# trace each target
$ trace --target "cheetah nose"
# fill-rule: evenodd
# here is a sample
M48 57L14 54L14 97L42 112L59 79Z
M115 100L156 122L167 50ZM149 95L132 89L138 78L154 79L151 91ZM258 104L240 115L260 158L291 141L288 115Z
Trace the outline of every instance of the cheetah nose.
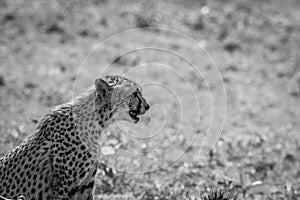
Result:
M147 110L149 110L150 106L148 103L146 103L145 108Z

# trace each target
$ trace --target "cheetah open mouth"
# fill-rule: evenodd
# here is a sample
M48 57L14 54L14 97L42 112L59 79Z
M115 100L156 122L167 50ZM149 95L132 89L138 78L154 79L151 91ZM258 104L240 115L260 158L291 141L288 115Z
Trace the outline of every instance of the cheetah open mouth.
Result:
M130 117L134 120L136 121L134 122L138 122L139 120L139 116L137 115L141 114L139 112L134 110L130 110L129 113Z

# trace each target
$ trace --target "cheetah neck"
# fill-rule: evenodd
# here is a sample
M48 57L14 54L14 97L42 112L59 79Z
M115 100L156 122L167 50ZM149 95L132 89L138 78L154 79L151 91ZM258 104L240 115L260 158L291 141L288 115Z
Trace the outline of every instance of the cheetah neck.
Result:
M89 123L92 121L100 126L99 128L105 129L106 128L112 123L114 122L112 116L115 111L116 113L116 109L113 109L110 101L102 100L104 101L99 101L99 98L95 96L97 95L95 91L94 90L90 92L90 93L79 98L76 101L72 102L72 111L75 116L79 119L85 121Z
M101 135L114 120L112 118L113 112L115 112L112 108L111 104L104 101L102 102L97 102L94 100L99 98L95 98L96 93L94 91L87 95L82 97L72 104L72 112L74 117L74 121L76 129L76 134L81 138L82 142L89 150L89 151L96 160L102 159L98 157L100 157L101 153Z

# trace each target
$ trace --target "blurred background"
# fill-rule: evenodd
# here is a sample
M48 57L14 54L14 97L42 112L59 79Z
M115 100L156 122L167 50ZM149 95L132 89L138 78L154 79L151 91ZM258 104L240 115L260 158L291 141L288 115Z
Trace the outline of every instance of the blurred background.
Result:
M67 102L93 84L94 79L104 74L124 74L142 85L144 96L152 104L150 112L145 115L138 126L121 123L111 127L103 137L103 153L106 157L106 165L98 176L96 192L103 199L197 199L199 194L215 187L236 188L240 195L249 199L300 199L300 193L300 100L300 0L184 0L153 1L89 0L48 1L22 0L13 1L0 0L0 154L5 153L19 144L33 131L38 120L54 106Z

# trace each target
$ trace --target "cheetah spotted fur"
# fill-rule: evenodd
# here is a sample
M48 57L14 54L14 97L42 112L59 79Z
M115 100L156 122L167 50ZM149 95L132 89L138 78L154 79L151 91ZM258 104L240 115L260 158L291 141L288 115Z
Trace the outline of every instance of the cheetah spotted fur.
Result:
M94 179L101 159L100 136L106 127L113 122L119 120L126 120L136 124L139 120L139 115L143 114L149 109L149 105L143 97L141 87L136 83L122 76L107 76L103 79L100 78L95 80L94 88L86 94L74 101L66 104L61 105L55 108L40 121L34 133L24 142L4 156L0 158L0 196L10 199L16 199L22 195L28 200L93 200L93 195Z

